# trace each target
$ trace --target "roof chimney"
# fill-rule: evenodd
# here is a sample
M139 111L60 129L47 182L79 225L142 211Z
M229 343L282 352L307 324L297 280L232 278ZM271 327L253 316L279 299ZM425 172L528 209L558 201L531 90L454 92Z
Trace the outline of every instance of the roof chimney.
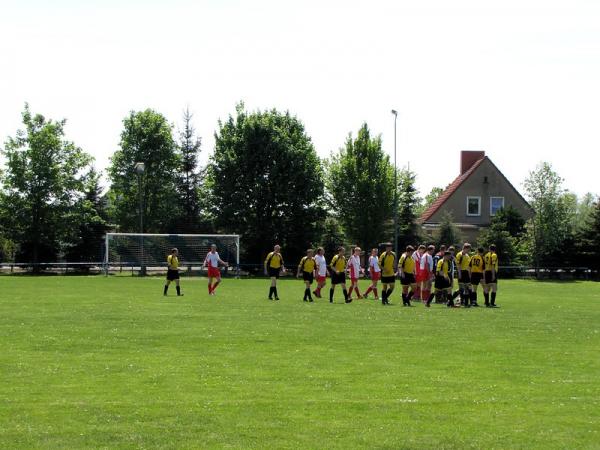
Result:
M460 173L461 175L468 171L474 164L485 156L485 151L465 151L461 151L460 168Z

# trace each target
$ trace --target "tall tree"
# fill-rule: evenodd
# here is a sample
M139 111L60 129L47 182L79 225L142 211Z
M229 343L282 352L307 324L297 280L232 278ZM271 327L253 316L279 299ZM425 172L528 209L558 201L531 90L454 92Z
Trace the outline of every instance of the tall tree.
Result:
M417 211L419 203L418 191L415 186L416 174L408 169L402 169L398 175L398 231L399 249L403 249L407 245L413 245L418 243L421 237L419 231L416 221L417 217Z
M478 246L488 249L491 244L496 245L499 263L503 265L508 265L514 263L517 255L517 238L513 236L509 230L509 225L506 219L512 216L496 214L492 220L490 226L482 231L478 238Z
M437 246L444 245L448 246L454 245L458 245L461 240L460 234L457 228L453 222L453 217L450 212L446 212L442 215L436 235Z
M26 103L22 116L24 130L19 130L15 137L9 137L5 145L3 153L6 159L6 169L2 177L3 191L1 200L10 240L18 243L17 262L34 263L34 271L39 269L37 263L55 261L61 250L61 243L67 240L69 230L82 219L73 213L72 209L83 195L85 177L82 173L93 159L73 143L64 139L65 120L57 121L50 120L39 114L33 114Z
M320 244L324 249L325 255L329 258L336 254L338 247L345 244L345 236L341 227L335 217L327 217L324 221L322 234L321 235Z
M121 134L120 149L116 151L112 157L108 173L112 184L110 194L112 219L122 232L139 232L139 193L138 180L135 168L136 163L141 162L145 164L145 171L142 177L142 195L144 232L170 232L175 228L177 219L180 215L177 193L177 181L179 177L180 159L176 151L176 145L173 139L171 126L161 114L150 109L139 112L132 112L123 121L124 128Z
M597 199L590 212L585 223L577 234L576 244L576 253L580 258L577 264L578 266L582 265L596 270L600 270L600 199Z
M105 233L108 231L108 227L105 200L102 195L102 188L100 184L100 175L92 168L85 177L84 197L79 200L70 213L77 215L81 219L77 225L71 231L70 244L66 250L66 259L69 261L80 262L97 262L102 261L102 252Z
M372 137L366 122L359 130L356 139L349 135L343 148L331 158L328 168L327 187L332 197L333 206L349 238L364 248L369 248L381 241L389 239L386 235L386 225L392 217L392 212L394 196L394 183L393 168L389 161L389 157L382 151L381 136Z
M433 187L429 193L427 194L423 200L423 204L420 207L418 213L420 214L429 208L441 195L444 191L444 189L439 187Z
M534 265L538 268L542 265L564 265L563 254L564 244L569 241L571 231L570 226L568 203L563 196L565 191L562 186L563 180L552 168L551 163L541 162L534 171L530 172L529 177L524 181L525 189L535 213L534 217L528 222L527 238Z
M177 228L179 232L188 233L198 233L202 231L207 231L202 229L200 193L202 180L202 174L198 164L198 159L201 148L201 139L197 137L192 122L193 116L187 108L183 115L183 127L179 135L179 142L178 147L180 155L180 161L181 167L179 175L177 179L177 189L179 197L179 205L181 213Z
M511 205L498 211L491 221L491 224L498 223L503 223L507 232L512 236L516 238L520 237L524 233L525 229L525 220L518 210Z
M274 242L281 244L288 260L298 258L308 246L313 245L317 237L317 223L324 219L323 200L323 176L320 161L302 123L288 112L282 113L275 110L247 113L242 102L236 106L236 115L221 123L215 135L215 151L209 166L209 172L213 211L217 226L221 231L242 234L242 255L247 263L259 263Z

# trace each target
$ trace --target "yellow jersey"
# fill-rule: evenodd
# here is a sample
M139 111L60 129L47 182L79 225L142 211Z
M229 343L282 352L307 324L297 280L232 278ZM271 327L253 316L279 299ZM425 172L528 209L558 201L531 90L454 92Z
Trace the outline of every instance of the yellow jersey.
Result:
M485 270L490 272L493 270L498 271L498 258L497 254L492 252L488 252L484 257L485 266Z
M467 253L463 253L463 251L457 253L456 257L456 261L458 264L460 270L463 271L468 271L470 266L471 256Z
M173 255L168 255L167 259L168 267L169 269L173 270L177 270L179 266L178 256L177 258L177 256L172 254Z
M283 260L281 255L280 253L270 252L265 260L265 263L268 267L276 269L280 268L283 264Z
M443 276L447 278L449 273L450 261L447 261L442 258L438 261L436 269L436 274L440 276Z
M299 268L303 271L307 273L312 273L315 269L316 265L315 258L306 256L301 259L299 266Z
M337 272L344 272L346 268L346 260L345 256L335 255L332 259L330 265L333 270Z
M412 257L405 253L401 256L399 263L399 265L404 273L409 274L415 274L415 265L416 267L415 261Z
M479 254L477 254L470 258L470 264L471 272L474 273L482 273L484 270L484 262L483 257Z
M386 251L381 254L379 258L379 264L382 269L382 276L387 277L395 275L394 266L396 257L395 253L391 251L389 252Z

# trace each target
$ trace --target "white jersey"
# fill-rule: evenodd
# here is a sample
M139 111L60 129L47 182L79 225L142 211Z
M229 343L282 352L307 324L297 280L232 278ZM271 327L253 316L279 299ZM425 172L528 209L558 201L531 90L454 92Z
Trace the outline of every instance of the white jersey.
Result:
M349 260L348 263L348 269L350 273L351 279L358 279L361 267L360 262L360 257L356 255L352 255Z
M218 252L213 253L209 252L207 255L205 260L205 264L209 267L218 268L220 258Z
M318 275L322 277L323 277L327 275L327 265L326 258L322 255L318 255L318 253L315 257L316 265L317 263Z
M433 257L429 253L425 253L422 257L421 259L420 266L421 271L426 271L430 272L430 273L434 271L433 265L434 265L433 261Z
M381 270L379 264L379 260L377 256L370 256L369 258L369 262L370 272L378 273L382 271Z

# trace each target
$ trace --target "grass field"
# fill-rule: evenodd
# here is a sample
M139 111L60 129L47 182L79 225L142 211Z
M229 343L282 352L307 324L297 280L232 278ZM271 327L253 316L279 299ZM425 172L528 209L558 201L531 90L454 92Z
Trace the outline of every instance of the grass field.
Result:
M301 281L281 281L280 302L266 301L267 280L225 280L215 297L208 297L203 279L183 279L184 297L162 297L162 278L34 277L0 276L0 448L341 448L528 448L600 448L600 284L581 282L561 283L501 280L498 309L447 309L441 306L402 308L397 291L392 298L396 305L385 308L371 300L344 305L340 293L332 306L325 299L303 304Z

